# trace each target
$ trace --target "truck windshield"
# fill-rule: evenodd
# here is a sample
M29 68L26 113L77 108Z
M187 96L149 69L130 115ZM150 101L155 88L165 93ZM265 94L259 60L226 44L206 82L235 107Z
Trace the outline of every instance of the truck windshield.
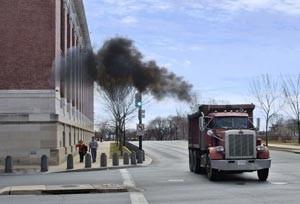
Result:
M247 129L248 125L248 121L247 117L219 117L215 118L215 128L233 129Z

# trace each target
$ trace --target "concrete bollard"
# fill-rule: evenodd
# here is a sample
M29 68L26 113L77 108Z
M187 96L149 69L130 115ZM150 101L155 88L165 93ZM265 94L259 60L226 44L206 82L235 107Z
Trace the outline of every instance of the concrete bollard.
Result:
M90 153L86 153L85 158L85 168L91 168L91 154Z
M47 155L42 155L41 160L41 172L47 172L48 170L48 159Z
M137 163L143 163L143 152L140 150L138 150L137 153Z
M13 171L12 157L11 156L7 156L5 159L5 173L12 173Z
M74 168L73 155L71 154L70 153L67 157L67 169L73 169Z
M107 157L105 153L102 153L100 157L100 167L107 167Z
M127 152L126 151L123 155L123 163L124 165L128 165L129 163L129 156Z
M118 154L117 153L113 153L113 162L112 160L113 164L111 165L115 166L118 166L119 165L119 161Z
M131 163L132 165L136 165L137 164L136 157L136 152L132 151L131 156Z

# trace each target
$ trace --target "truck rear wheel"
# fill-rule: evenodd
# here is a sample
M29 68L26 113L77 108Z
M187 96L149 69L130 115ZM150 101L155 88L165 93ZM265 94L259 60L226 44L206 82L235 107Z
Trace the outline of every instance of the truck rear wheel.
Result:
M199 170L200 164L199 160L197 156L197 151L195 151L193 152L194 162L194 171L195 173L199 173Z
M260 181L266 181L268 177L269 172L269 168L265 168L267 169L262 169L257 171L257 174Z
M211 161L209 157L207 160L207 164L206 168L207 176L209 180L214 181L218 179L219 175L219 173L217 169L215 169L211 168Z

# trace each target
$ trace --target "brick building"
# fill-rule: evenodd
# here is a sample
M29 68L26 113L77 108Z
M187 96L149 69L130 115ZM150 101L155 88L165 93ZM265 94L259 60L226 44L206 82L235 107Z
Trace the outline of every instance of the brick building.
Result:
M80 138L88 142L93 134L93 82L88 73L85 58L87 52L91 47L84 9L82 0L0 0L0 134L0 158L2 163L5 156L12 155L15 164L35 164L39 162L41 155L45 154L49 156L50 163L58 164L64 161L67 154L76 154L75 145Z

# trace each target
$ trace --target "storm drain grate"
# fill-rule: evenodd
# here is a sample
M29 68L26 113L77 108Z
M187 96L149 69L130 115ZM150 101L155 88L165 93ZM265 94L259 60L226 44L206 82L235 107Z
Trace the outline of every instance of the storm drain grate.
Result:
M79 194L100 193L111 193L124 192L128 192L128 188L126 186L117 184L97 184L99 185L91 184L83 184L75 185L71 184L73 185L47 185L25 186L14 186L6 187L2 189L0 189L0 195L50 195L71 194Z

